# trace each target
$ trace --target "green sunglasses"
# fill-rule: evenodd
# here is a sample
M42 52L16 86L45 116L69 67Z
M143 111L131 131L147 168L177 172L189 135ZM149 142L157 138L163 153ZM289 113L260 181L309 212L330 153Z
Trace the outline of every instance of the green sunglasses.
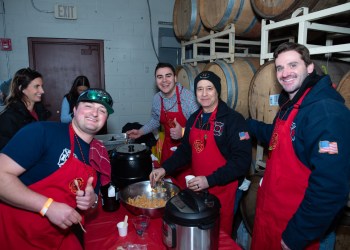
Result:
M81 101L96 102L101 104L104 105L108 112L108 114L112 114L114 111L112 107L113 105L113 101L111 96L105 91L101 89L92 88L87 90L82 93L81 94L78 99L77 102L78 103Z

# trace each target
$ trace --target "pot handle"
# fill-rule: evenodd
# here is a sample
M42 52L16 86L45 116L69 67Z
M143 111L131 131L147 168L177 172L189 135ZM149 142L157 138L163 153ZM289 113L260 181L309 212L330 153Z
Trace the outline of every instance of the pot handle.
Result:
M176 228L174 224L168 221L163 220L162 230L163 232L163 243L169 248L175 248L176 246Z
M179 194L181 198L182 201L189 206L189 207L197 212L202 212L207 208L204 202L199 196L197 193L187 188L187 189L182 190Z

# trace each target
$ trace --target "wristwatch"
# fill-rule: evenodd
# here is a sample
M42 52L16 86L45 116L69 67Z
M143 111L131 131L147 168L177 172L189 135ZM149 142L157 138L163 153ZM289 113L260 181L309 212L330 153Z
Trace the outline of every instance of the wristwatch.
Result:
M96 199L94 203L91 207L92 209L93 207L93 209L97 207L98 203L98 196L99 195L95 194L96 195Z

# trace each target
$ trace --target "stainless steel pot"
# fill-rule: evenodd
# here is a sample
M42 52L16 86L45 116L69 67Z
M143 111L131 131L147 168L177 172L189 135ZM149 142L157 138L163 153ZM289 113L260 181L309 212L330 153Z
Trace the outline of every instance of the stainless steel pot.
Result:
M135 215L139 215L143 214L148 216L152 218L158 218L163 216L165 207L151 208L143 208L134 206L128 203L128 198L134 198L138 196L144 195L150 199L156 195L152 190L150 183L150 181L142 181L129 185L120 191L120 198L122 205ZM165 190L161 197L167 200L171 198L173 194L177 194L180 190L178 186L170 182L164 182L162 186Z
M219 238L220 203L217 197L206 192L194 192L188 188L180 192L167 202L163 218L163 241L168 249L195 250L195 249L208 250L218 249Z
M125 144L120 146L119 146L111 151L109 153L111 164L111 178L113 183L120 189L125 187L130 184L141 181L147 180L149 179L149 175L152 170L152 165L151 150L146 145L138 144Z

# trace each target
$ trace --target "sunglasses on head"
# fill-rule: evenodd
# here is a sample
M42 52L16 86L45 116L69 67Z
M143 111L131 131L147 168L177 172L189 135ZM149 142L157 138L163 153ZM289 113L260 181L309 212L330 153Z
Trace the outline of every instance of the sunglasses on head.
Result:
M110 106L114 105L113 104L113 102L110 96L106 92L99 90L89 89L91 90L87 90L87 98L91 100L97 100L102 101L106 103Z

